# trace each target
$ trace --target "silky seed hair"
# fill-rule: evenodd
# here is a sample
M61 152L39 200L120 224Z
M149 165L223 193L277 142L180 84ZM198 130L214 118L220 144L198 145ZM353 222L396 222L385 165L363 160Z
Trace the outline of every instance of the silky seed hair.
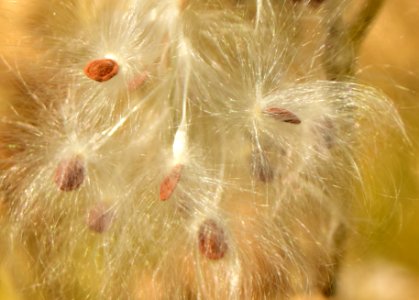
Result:
M30 265L30 278L15 284L27 299L39 295L51 299L285 299L299 294L328 293L335 281L346 233L356 229L351 209L358 202L368 202L363 168L370 158L380 154L379 142L403 134L403 126L396 110L388 99L375 89L356 83L350 72L352 66L347 51L330 42L332 30L345 13L347 1L237 0L184 0L28 1L4 1L4 28L19 28L15 35L5 32L5 41L0 46L4 79L1 85L2 109L0 141L1 167L0 184L7 208L7 222L2 229L11 255ZM12 258L8 263L11 269L19 269L20 265Z

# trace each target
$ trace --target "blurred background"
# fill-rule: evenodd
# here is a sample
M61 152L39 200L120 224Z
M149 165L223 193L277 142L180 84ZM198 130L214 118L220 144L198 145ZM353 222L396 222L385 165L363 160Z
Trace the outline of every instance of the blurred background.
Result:
M382 226L372 235L371 245L365 253L372 256L380 256L400 263L419 273L419 144L417 143L419 135L419 0L387 0L371 28L360 52L358 77L361 81L382 89L395 103L405 123L409 137L412 142L412 149L399 154L401 156L399 162L401 169L394 174L395 202L385 209L374 213L376 218L383 218ZM386 201L381 198L390 195L377 195L376 201ZM376 207L380 208L382 203L376 203ZM390 155L387 159L393 159Z
M360 221L365 223L365 230L361 230L352 247L353 252L345 265L343 274L340 280L340 294L343 299L410 300L419 299L419 142L419 81L419 0L387 0L372 25L360 52L357 77L362 82L379 88L393 100L404 121L407 133L411 141L411 147L385 156L387 168L381 170L383 177L388 178L377 185L376 192L373 196L375 202L361 212ZM388 145L399 141L387 141L381 146L384 153ZM389 180L388 172L392 172Z

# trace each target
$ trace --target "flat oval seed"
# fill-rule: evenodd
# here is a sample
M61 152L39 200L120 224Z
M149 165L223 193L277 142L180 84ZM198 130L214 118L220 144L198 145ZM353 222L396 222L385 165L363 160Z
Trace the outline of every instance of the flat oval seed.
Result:
M227 245L224 232L222 228L217 225L215 221L209 219L203 222L200 227L198 233L198 245L200 253L209 259L214 260L218 260L224 257L228 249L228 245Z
M289 123L294 124L300 124L301 120L293 113L285 109L281 108L272 107L264 110L263 109L263 113L278 120Z
M83 160L79 155L74 157L61 161L56 169L54 177L54 181L59 189L62 191L71 191L75 190L80 187L83 182L85 178L85 168Z
M91 61L85 66L84 71L85 75L91 79L96 81L101 82L107 81L114 77L118 73L119 69L118 63L111 59L100 59Z
M164 178L160 186L160 200L164 201L170 198L174 191L181 177L181 172L183 167L184 166L180 164L176 164L172 169L168 175Z
M87 224L89 229L97 233L102 233L109 229L112 219L112 214L108 207L103 203L98 203L98 204L91 208L87 216Z

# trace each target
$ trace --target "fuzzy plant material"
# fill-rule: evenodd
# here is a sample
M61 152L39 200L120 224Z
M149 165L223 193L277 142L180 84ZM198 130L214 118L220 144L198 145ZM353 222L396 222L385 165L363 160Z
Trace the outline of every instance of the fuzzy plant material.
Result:
M0 184L2 195L2 245L3 263L14 275L14 282L24 299L288 299L298 294L332 293L345 238L354 226L352 208L357 201L365 201L363 168L381 154L377 143L403 131L401 122L393 105L377 90L354 82L352 75L360 30L353 32L345 28L346 1L236 0L36 0L1 1L1 81Z

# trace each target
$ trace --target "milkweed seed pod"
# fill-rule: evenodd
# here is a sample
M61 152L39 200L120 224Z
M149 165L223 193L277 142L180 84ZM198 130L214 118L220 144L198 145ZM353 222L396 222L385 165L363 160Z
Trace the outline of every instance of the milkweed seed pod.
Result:
M351 206L356 200L356 187L362 185L362 163L374 148L374 141L402 131L401 122L392 104L379 92L351 81L345 65L335 74L334 58L345 54L341 48L330 44L330 29L345 11L345 1L284 1L148 0L58 1L4 1L5 24L19 29L15 35L4 32L7 43L2 45L2 76L1 185L6 211L4 230L10 253L21 253L30 263L32 278L15 283L27 299L42 296L49 299L285 299L300 294L322 292L327 296L332 292L345 233L352 225ZM25 49L15 53L7 45L13 44ZM25 12L24 22L18 17L21 10Z

